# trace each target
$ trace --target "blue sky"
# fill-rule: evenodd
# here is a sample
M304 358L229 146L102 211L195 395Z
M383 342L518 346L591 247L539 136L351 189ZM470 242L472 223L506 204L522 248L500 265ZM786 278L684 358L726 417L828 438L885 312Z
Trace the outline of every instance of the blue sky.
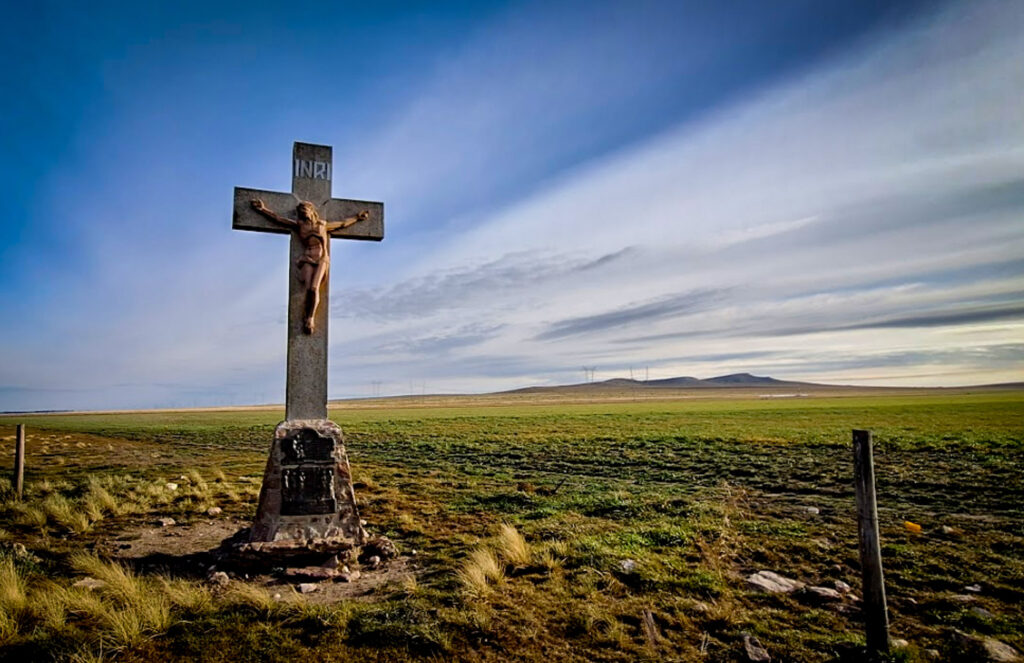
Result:
M951 385L1024 380L1024 43L1024 6L1019 3L807 2L229 3L106 4L104 9L46 2L10 8L2 34L0 255L0 410L182 406L282 401L288 243L278 236L230 231L233 186L288 190L291 143L299 140L335 146L334 196L385 200L387 237L383 243L334 242L330 395L342 397L416 392L470 392L581 381L583 366L596 367L595 378L718 374L745 371L792 379L875 385Z

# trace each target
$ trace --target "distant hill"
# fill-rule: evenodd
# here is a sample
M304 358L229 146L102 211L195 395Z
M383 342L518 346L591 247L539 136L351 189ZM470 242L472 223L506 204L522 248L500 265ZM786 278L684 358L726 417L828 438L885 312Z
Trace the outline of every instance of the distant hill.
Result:
M771 377L754 375L747 373L739 373L704 379L686 376L643 381L624 378L615 378L604 381L545 387L528 387L501 393L538 393L548 391L586 391L616 389L693 389L716 388L754 388L758 387L791 388L826 387L833 386L810 383L779 380Z

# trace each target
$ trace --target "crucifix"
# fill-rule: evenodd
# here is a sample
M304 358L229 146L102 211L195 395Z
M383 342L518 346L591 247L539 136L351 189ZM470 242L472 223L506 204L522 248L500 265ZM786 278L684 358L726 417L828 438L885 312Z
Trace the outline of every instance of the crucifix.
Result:
M383 203L331 198L332 147L295 142L293 150L291 194L236 187L234 193L233 229L290 234L290 253L285 421L277 425L260 494L257 515L249 536L254 545L277 542L290 543L315 541L320 551L330 548L339 553L363 542L365 537L356 507L349 465L340 428L327 419L327 364L328 346L330 238L378 240L383 239Z
M330 242L329 237L379 241L383 239L383 203L331 198L332 147L295 142L293 151L291 194L235 187L233 229L291 234L290 254L286 399L286 419L326 419Z

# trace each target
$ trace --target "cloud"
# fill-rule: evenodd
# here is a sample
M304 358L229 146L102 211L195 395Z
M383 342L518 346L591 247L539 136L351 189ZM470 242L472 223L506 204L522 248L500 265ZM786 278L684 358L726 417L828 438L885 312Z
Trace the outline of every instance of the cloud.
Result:
M372 352L388 355L408 354L426 356L434 358L447 354L454 350L462 349L478 345L497 336L505 325L470 325L451 330L446 333L411 338L407 337L382 343L372 348Z
M528 292L542 284L547 287L575 274L599 270L631 255L634 251L628 247L593 258L576 258L563 254L544 255L525 251L505 254L482 264L439 269L437 273L420 276L383 288L368 288L348 292L332 305L332 315L344 318L370 318L384 320L410 318L457 309L473 308L481 299L508 298L516 293Z
M537 336L537 340L551 340L598 331L621 328L631 324L693 313L708 308L721 299L725 291L707 290L699 290L660 298L640 304L635 304L600 314L564 320L551 324L547 330Z

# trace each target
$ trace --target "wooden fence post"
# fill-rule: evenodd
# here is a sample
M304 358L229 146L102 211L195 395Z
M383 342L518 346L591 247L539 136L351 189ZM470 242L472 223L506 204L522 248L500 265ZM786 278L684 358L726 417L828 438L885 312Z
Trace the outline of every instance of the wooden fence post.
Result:
M16 430L15 462L14 473L14 486L17 499L21 500L23 496L24 472L25 446L25 429L24 424L18 424Z
M858 518L859 541L863 586L863 608L865 623L867 647L869 655L888 652L889 644L888 621L880 545L875 487L871 430L853 430L854 469Z

